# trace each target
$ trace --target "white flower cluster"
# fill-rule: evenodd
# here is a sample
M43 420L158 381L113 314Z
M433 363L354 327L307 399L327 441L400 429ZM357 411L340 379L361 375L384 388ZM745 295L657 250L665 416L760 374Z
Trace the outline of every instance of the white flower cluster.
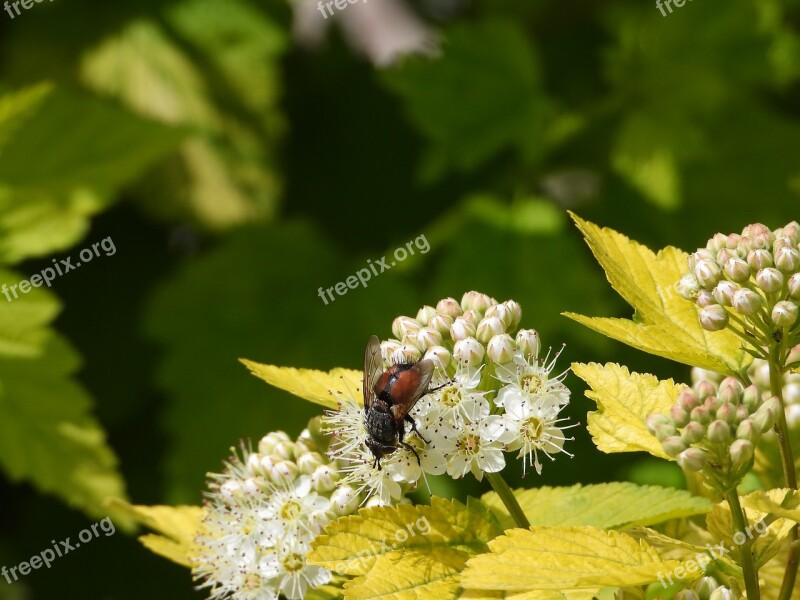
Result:
M199 588L208 588L211 599L262 600L278 599L279 595L292 600L303 599L309 589L328 583L332 576L328 570L305 563L309 544L329 521L356 511L362 499L352 487L341 484L337 467L324 454L324 438L318 438L307 429L294 442L283 432L272 432L261 440L257 452L245 449L230 458L222 474L211 474L202 529L195 541L198 549L193 566L194 577L201 582Z
M471 472L480 480L484 473L500 472L506 465L504 452L516 452L523 461L523 471L531 464L541 474L541 454L551 458L564 451L566 420L558 415L570 400L570 392L562 381L566 373L552 375L558 355L541 358L539 337L536 331L523 329L512 335L521 319L521 308L514 300L500 303L484 294L469 291L459 302L450 297L420 309L416 318L398 317L393 324L394 338L380 344L385 367L427 359L434 361L436 371L431 386L439 389L422 397L409 413L416 423L420 436L408 433L404 440L413 447L420 460L407 448L400 446L377 465L365 442L364 408L355 399L361 390L340 399L340 409L323 417L324 428L334 435L330 455L344 465L345 482L383 504L394 503L429 474L460 478Z

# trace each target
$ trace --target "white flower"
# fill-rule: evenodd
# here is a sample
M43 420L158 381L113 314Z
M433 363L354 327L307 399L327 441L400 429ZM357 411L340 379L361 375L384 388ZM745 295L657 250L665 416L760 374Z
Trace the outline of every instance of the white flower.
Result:
M549 363L550 352L542 361L531 356L526 358L520 351L515 356L513 362L514 368L498 366L496 373L499 380L508 384L498 392L495 402L496 406L504 406L509 396L512 395L541 400L545 403L563 407L569 403L570 393L568 388L563 384L563 380L566 376L566 371L554 377L550 376L562 351L558 351Z
M277 542L284 541L295 542L308 542L319 533L321 529L329 520L325 514L331 507L330 500L311 490L311 478L304 474L284 489L275 490L270 496L262 513L263 517L268 520L265 527L266 533L273 545Z
M559 406L540 398L532 401L519 394L509 394L506 399L504 421L505 432L500 434L499 439L506 444L509 451L519 449L518 457L523 458L523 475L528 464L534 465L538 475L542 469L538 453L542 452L552 460L556 459L551 455L563 452L568 455L573 456L562 448L567 439L562 432L566 427L560 427L559 423L567 419L558 419Z
M381 504L389 505L403 497L403 490L394 477L397 469L390 468L390 463L398 458L399 452L395 452L383 458L381 462L380 468L376 468L374 455L365 447L359 455L352 454L341 470L348 475L342 480L342 484L354 486L358 494L365 494L365 501L372 496L376 496Z
M308 588L323 585L331 581L332 575L329 571L321 567L306 564L306 555L309 549L306 544L287 544L275 552L266 556L260 561L259 570L263 577L269 579L275 588L289 600L302 600L306 595Z
M430 444L437 450L441 451L447 459L447 473L453 478L461 478L471 471L478 480L482 479L484 472L498 472L504 468L505 460L502 451L502 443L498 440L505 432L501 415L488 415L490 407L487 400L482 398L468 400L465 409L468 419L457 428L449 427L444 429L439 440Z

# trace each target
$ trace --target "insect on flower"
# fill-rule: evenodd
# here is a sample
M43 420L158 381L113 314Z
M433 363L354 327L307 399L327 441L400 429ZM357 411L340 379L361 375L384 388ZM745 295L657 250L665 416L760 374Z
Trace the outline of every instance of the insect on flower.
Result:
M427 443L418 432L415 421L408 413L421 397L440 388L428 389L435 367L433 361L427 359L412 363L396 363L384 372L382 368L382 358L379 339L373 335L366 346L363 382L365 428L367 433L365 443L375 458L374 466L380 469L380 459L384 456L390 454L400 445L411 451L420 464L420 458L413 446L404 442L405 422L411 423L411 430Z

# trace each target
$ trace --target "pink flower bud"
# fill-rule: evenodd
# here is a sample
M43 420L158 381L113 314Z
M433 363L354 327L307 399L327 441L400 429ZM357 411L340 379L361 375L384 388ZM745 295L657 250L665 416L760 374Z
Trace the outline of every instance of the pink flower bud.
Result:
M733 301L733 308L739 313L743 315L752 315L758 312L761 308L762 304L762 300L760 296L749 289L744 288L739 290L734 294Z
M699 397L695 390L687 386L687 387L682 388L678 395L676 402L685 410L689 412L693 409L701 404Z
M453 298L449 297L439 301L436 306L436 310L437 314L451 317L454 319L462 314L462 308L458 301Z
M484 346L474 338L470 337L459 341L454 345L453 356L456 361L471 366L477 366L481 364L483 360L485 352Z
M416 320L419 324L423 326L427 326L432 318L437 315L435 307L426 305L420 308L416 316Z
M522 329L517 333L515 341L518 349L522 352L524 357L531 357L534 359L538 358L541 346L538 332L533 329Z
M665 415L657 413L653 413L646 418L645 423L648 429L651 433L655 433L656 427L660 425L673 425L671 419Z
M473 309L483 314L489 306L498 303L493 299L485 294L474 291L471 291L464 294L461 301L461 306L464 310Z
M793 299L800 299L800 273L796 273L790 277L787 283L788 292L789 296Z
M401 339L408 334L415 333L423 326L411 317L404 316L400 316L395 318L392 324L392 330L393 334L396 338Z
M475 328L472 324L463 317L457 317L450 329L451 338L456 342L470 337L474 337L475 333L476 333Z
M705 290L701 290L697 295L696 300L696 304L702 308L709 306L717 305L718 304L711 291Z
M702 425L707 425L710 421L710 414L707 408L703 406L701 406L692 410L690 414L691 421L698 423Z
M754 444L748 440L738 439L731 444L729 452L732 463L732 466L735 471L739 471L750 468L754 455Z
M711 260L700 260L695 267L694 274L702 288L711 290L720 280L722 276L722 271L715 261Z
M676 404L671 407L670 412L670 416L675 426L676 427L681 428L685 426L689 421L690 416L688 412L683 409L683 408Z
M429 322L428 327L437 330L442 336L450 333L450 329L454 322L454 318L449 315L436 314Z
M712 443L728 443L731 439L731 430L730 426L727 422L718 419L710 423L707 430L707 438Z
M715 299L721 306L731 306L734 293L740 288L737 284L726 280L724 280L719 282L712 292Z
M794 247L786 247L777 251L775 255L775 266L781 271L785 273L792 273L797 271L800 266L800 251Z
M739 404L744 388L740 381L734 377L728 376L720 383L717 394L723 402L729 402L735 404Z
M784 276L778 269L772 268L765 268L757 272L756 277L756 282L760 289L767 293L775 293L781 291L784 281Z
M792 326L796 322L798 315L798 307L796 303L789 301L779 301L774 305L771 316L773 323L778 326L788 328Z
M756 411L761 404L761 394L756 385L752 384L744 390L742 403L751 414Z
M510 335L506 334L502 334L492 337L487 346L487 354L490 360L497 364L506 364L513 360L516 349L516 345Z
M774 266L772 255L770 251L765 249L757 249L750 252L747 258L747 262L751 268L755 271Z
M724 271L726 276L733 281L738 283L742 283L748 280L751 275L751 269L747 262L739 258L730 258L725 264Z
M486 317L480 321L476 329L476 337L480 342L487 343L493 337L505 333L505 327L502 321L498 317L494 316L495 317Z
M678 454L678 464L684 469L688 471L701 471L706 465L706 455L704 451L698 448L689 448Z
M718 304L706 306L699 311L698 319L702 327L708 331L719 331L723 329L727 326L729 320L729 316L725 308Z
M681 436L682 441L688 445L690 445L701 441L706 433L706 427L703 425L694 421L690 421L682 431Z
M699 283L693 274L687 274L680 279L676 285L676 292L684 298L690 300L694 300L701 289Z
M678 436L673 436L667 438L662 441L662 447L667 456L676 457L682 452L687 449L687 447Z

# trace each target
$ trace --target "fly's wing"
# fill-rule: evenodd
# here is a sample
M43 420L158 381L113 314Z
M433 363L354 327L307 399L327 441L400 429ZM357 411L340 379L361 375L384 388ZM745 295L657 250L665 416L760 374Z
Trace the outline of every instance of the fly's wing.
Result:
M418 380L414 389L411 394L404 398L396 399L394 404L390 407L390 411L397 422L401 422L416 403L427 391L434 372L435 366L432 360L422 360L411 367L417 374Z
M364 408L366 412L370 408L375 397L374 390L375 385L382 371L382 358L380 346L380 342L377 336L373 335L369 340L365 352L362 388L364 399Z

